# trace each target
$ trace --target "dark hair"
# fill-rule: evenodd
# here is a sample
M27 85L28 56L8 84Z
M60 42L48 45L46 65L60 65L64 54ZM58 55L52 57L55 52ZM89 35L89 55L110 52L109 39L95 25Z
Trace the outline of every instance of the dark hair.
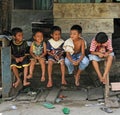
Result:
M97 34L95 38L95 40L99 43L103 43L107 42L108 38L109 37L105 34L107 33L101 32L97 33Z
M82 33L82 27L78 25L73 25L70 30L77 30L79 32L77 33Z
M35 34L39 32L43 34L43 31L39 29L38 29L33 32L33 36L35 36Z
M12 34L12 35L17 36L15 35L19 32L23 32L23 30L21 28L17 27L16 27L11 30Z
M51 29L51 34L52 34L56 31L60 31L61 33L61 28L58 26L53 26Z

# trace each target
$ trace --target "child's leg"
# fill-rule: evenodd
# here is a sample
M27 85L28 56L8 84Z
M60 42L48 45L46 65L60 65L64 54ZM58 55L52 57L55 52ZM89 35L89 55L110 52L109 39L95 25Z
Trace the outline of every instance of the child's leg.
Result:
M83 70L78 69L78 70L75 76L75 85L78 86L80 85L79 81L80 79L80 75L82 71Z
M105 72L104 70L103 79L103 83L106 84L106 77L110 70L112 64L113 58L113 56L109 55L106 61Z
M14 88L18 87L19 83L20 85L21 80L20 79L18 70L16 66L13 66L12 69L14 74L16 78L16 82L14 84L13 82L13 87L16 87Z
M29 75L27 77L28 79L32 78L33 74L34 68L36 61L37 60L31 60L30 64Z
M30 84L30 82L27 82L28 69L28 66L25 66L24 69L24 76L23 85L26 86Z
M83 70L87 67L89 63L89 59L86 57L84 57L79 64L79 70L78 68L77 72L75 76L75 85L78 86L80 85L79 81L80 77L80 75L82 71Z
M74 69L74 65L70 62L68 58L65 58L65 65L67 66L69 74L73 74Z
M54 63L52 60L48 60L48 82L47 87L52 87L53 83L52 85L52 75L51 77L52 73L53 62Z
M98 62L93 60L92 63L95 70L101 82L103 81L102 72L101 74Z
M41 78L41 82L45 81L45 59L40 59L39 62L41 66L42 74Z
M65 79L65 65L63 59L60 63L62 76L62 82L60 82L64 85L68 84L67 83Z

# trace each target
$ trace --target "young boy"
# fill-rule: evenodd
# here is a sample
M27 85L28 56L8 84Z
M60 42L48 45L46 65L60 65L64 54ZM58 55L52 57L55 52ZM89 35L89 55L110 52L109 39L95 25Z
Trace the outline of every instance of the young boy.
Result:
M88 58L85 55L85 42L83 38L81 36L82 30L81 26L77 25L73 25L71 28L70 33L70 38L67 40L65 42L63 47L66 52L66 54L65 63L68 69L69 74L72 74L74 70L74 66L78 66L79 67L76 73L75 78L75 85L78 86L80 85L79 81L81 72L88 66L89 62Z
M99 32L92 41L91 43L90 50L91 54L89 55L89 59L91 60L95 70L98 76L100 81L104 84L106 83L106 77L110 70L112 63L114 54L113 51L112 44L110 39L108 39L108 36L103 32ZM106 60L106 65L103 75L102 74L99 67L99 63L98 62L102 60Z
M28 50L28 46L26 42L26 41L23 40L23 32L21 28L15 27L17 28L13 28L12 31L13 39L10 44L11 46L12 59L11 62L11 69L12 69L14 74L16 78L16 82L14 84L13 82L13 87L16 87L14 88L18 87L18 86L20 83L21 82L18 69L20 68L24 68L24 76L23 85L26 86L30 84L30 82L27 82L27 76L28 72L29 60L27 56L27 52L29 49Z
M54 63L55 62L61 63L60 64L61 68L62 78L61 84L64 85L66 85L67 84L65 78L65 68L64 59L63 55L64 51L62 47L64 42L61 38L61 28L57 26L53 26L51 30L51 37L53 37L49 40L48 41L47 45L48 59L48 82L47 87L52 87L53 85L52 78L51 74L52 76L52 67Z
M37 61L40 63L42 72L41 81L40 79L41 82L45 81L45 62L46 48L46 44L47 43L43 42L43 32L39 31L41 30L36 30L38 31L34 32L33 36L34 40L31 45L30 48L30 53L32 57L31 59L30 68L30 74L28 76L28 80L30 77L31 79L33 74L34 68L34 67Z

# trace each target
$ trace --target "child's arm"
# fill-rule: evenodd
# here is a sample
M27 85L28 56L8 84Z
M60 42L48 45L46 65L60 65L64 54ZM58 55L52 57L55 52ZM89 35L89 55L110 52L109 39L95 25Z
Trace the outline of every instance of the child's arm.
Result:
M22 62L29 54L29 47L26 41L23 42L24 55L25 56L20 57L20 62Z
M84 57L85 55L85 44L84 40L82 40L81 47L81 55L79 59L77 60L78 62L79 64L80 62Z
M90 46L90 50L91 54L98 56L102 58L102 57L105 55L97 51L95 51L97 46L96 44L97 44L95 40L96 39L93 39Z
M112 54L113 50L111 39L108 39L107 44L108 42L107 49L108 50L104 55L104 57L108 57L111 52Z
M33 42L30 47L30 55L34 58L36 59L36 55L34 55L33 50Z
M53 56L55 56L53 51L55 51L50 49L52 49L50 44L48 40L47 45L47 51L48 55L55 57Z
M11 58L15 60L17 63L20 62L20 58L17 58L13 55L11 55Z
M60 58L64 53L62 50L61 53L57 56Z
M73 62L73 60L69 52L66 52L66 56L69 60L72 64Z
M47 53L46 43L44 41L43 46L43 52L41 56L40 54L40 58L44 57Z
M91 51L91 54L99 56L100 58L104 57L104 54L96 51Z

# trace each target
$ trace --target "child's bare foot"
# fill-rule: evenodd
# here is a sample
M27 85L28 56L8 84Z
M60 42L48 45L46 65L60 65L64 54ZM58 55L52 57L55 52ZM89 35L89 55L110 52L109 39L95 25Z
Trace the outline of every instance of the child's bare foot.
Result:
M66 80L62 80L62 85L67 85L67 84Z
M31 79L32 78L32 74L29 74L27 77L27 79Z
M14 84L13 82L13 87L16 88L18 87L21 81L19 80L17 80Z
M45 81L45 77L43 75L41 78L41 82L44 82Z
M75 76L75 85L78 86L80 85L79 81L80 77L79 76Z
M30 82L24 81L23 84L23 86L27 86L30 85Z
M49 88L52 87L53 83L52 85L52 81L48 81L47 87Z

